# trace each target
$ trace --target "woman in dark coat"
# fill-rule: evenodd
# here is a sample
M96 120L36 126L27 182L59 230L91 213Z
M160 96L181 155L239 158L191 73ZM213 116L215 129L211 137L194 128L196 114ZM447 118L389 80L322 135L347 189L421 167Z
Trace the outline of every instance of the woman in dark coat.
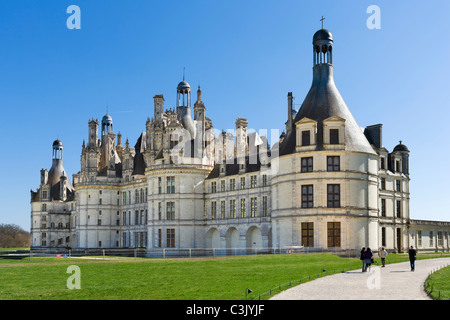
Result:
M370 261L372 261L373 253L372 253L370 248L367 248L367 249L364 254L365 257L366 269L367 272L367 268L370 268L372 262Z

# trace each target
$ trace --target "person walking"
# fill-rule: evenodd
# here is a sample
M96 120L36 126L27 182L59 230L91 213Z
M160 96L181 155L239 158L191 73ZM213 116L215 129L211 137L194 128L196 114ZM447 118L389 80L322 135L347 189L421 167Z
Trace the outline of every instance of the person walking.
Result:
M411 246L408 253L409 253L409 257L411 269L411 271L414 271L415 269L416 251L413 246Z
M366 250L364 246L360 252L360 259L362 262L362 272L365 272L366 271L365 256L365 250Z
M384 247L381 247L381 248L378 254L381 259L382 265L382 267L385 267L385 260L388 254Z
M367 249L364 254L365 258L365 261L366 267L365 271L367 271L367 269L371 267L373 254L370 248L367 248Z

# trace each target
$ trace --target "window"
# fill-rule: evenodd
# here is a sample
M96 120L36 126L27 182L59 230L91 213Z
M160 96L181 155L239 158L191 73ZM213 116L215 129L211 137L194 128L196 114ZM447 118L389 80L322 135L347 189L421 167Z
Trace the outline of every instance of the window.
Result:
M382 217L386 217L386 199L381 199L381 215Z
M243 219L246 215L246 203L245 199L241 199L241 216Z
M158 220L162 220L162 202L158 202Z
M443 235L442 231L438 231L437 236L437 245L439 246L443 246Z
M217 191L217 186L216 182L211 182L211 191L212 193L216 193Z
M251 198L251 217L257 217L257 199L258 198L255 197Z
M175 220L175 203L173 202L167 202L166 205L166 220Z
M396 215L399 219L401 216L401 201L397 200L396 203Z
M158 240L157 238L158 242L158 247L162 247L162 230L160 229L158 229Z
M302 208L312 208L313 206L313 185L303 185L302 188Z
M338 156L328 156L327 159L327 171L340 171L340 157Z
M422 231L419 230L417 233L418 246L421 247L422 245Z
M241 190L245 189L245 177L241 177L240 182L240 188Z
M328 247L339 247L341 246L340 241L340 232L341 234L340 222L329 222L327 223L328 243Z
M302 146L309 146L310 144L310 131L308 130L306 131L302 131Z
M47 205L46 204L42 204L42 211L47 211Z
M251 176L251 186L249 187L253 188L256 188L257 184L257 176Z
M267 196L263 196L262 199L262 216L265 217L267 216Z
M327 185L327 207L330 208L339 208L340 206L340 185L338 184L331 184Z
M386 180L385 178L381 178L380 181L380 186L381 190L385 190L386 188Z
M225 184L225 180L222 180L221 183L221 192L225 192L226 190Z
M401 161L397 160L395 162L395 170L396 172L400 172L400 162Z
M396 180L396 191L401 191L401 181L400 180Z
M230 191L234 191L235 189L236 183L235 179L230 179Z
M236 218L236 201L237 200L234 199L230 200L230 218Z
M42 193L42 195L43 199L47 199L48 195L47 190L43 190Z
M221 214L220 218L223 219L225 219L225 212L226 208L225 206L226 202L225 201L221 201Z
M339 144L339 129L330 129L329 134L330 132L330 144Z
M381 229L381 245L384 247L386 247L386 229L387 228L383 227Z
M123 205L126 205L127 203L127 193L125 192L122 193L123 199L122 198L123 202L122 200Z
M301 159L301 172L312 172L313 170L313 157L306 157Z
M434 244L434 236L433 231L430 231L429 235L430 241L429 239L430 245L431 246L435 245Z
M262 177L263 181L263 187L267 186L267 176L265 173Z
M168 229L166 230L167 240L167 247L170 248L174 248L175 246L175 229Z
M175 192L175 177L173 176L165 178L167 179L167 193L170 194L174 194Z
M301 233L302 241L302 246L307 247L314 247L314 223L312 222L302 222L301 225L302 235Z
M212 220L216 219L217 205L216 201L212 201L211 204L211 219L214 219Z
M158 179L158 194L162 194L162 179L160 176Z
M382 157L380 159L380 167L381 169L385 169L385 159L386 158Z

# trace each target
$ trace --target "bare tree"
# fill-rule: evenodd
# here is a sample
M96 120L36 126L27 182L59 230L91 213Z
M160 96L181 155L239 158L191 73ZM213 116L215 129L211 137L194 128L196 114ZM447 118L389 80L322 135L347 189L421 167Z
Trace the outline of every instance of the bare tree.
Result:
M22 229L20 226L12 224L0 224L0 248L24 248L24 247L28 248L30 245L30 233Z

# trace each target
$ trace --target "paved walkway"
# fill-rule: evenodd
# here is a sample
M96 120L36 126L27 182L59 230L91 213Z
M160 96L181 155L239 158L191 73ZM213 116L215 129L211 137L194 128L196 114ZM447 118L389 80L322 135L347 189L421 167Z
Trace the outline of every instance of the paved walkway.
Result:
M430 300L424 289L424 283L430 272L434 269L443 267L450 264L450 258L439 258L437 259L417 260L414 273L410 271L410 262L391 264L387 264L385 268L377 267L372 267L370 272L362 273L361 270L356 270L324 277L302 284L287 290L271 298L271 300Z

